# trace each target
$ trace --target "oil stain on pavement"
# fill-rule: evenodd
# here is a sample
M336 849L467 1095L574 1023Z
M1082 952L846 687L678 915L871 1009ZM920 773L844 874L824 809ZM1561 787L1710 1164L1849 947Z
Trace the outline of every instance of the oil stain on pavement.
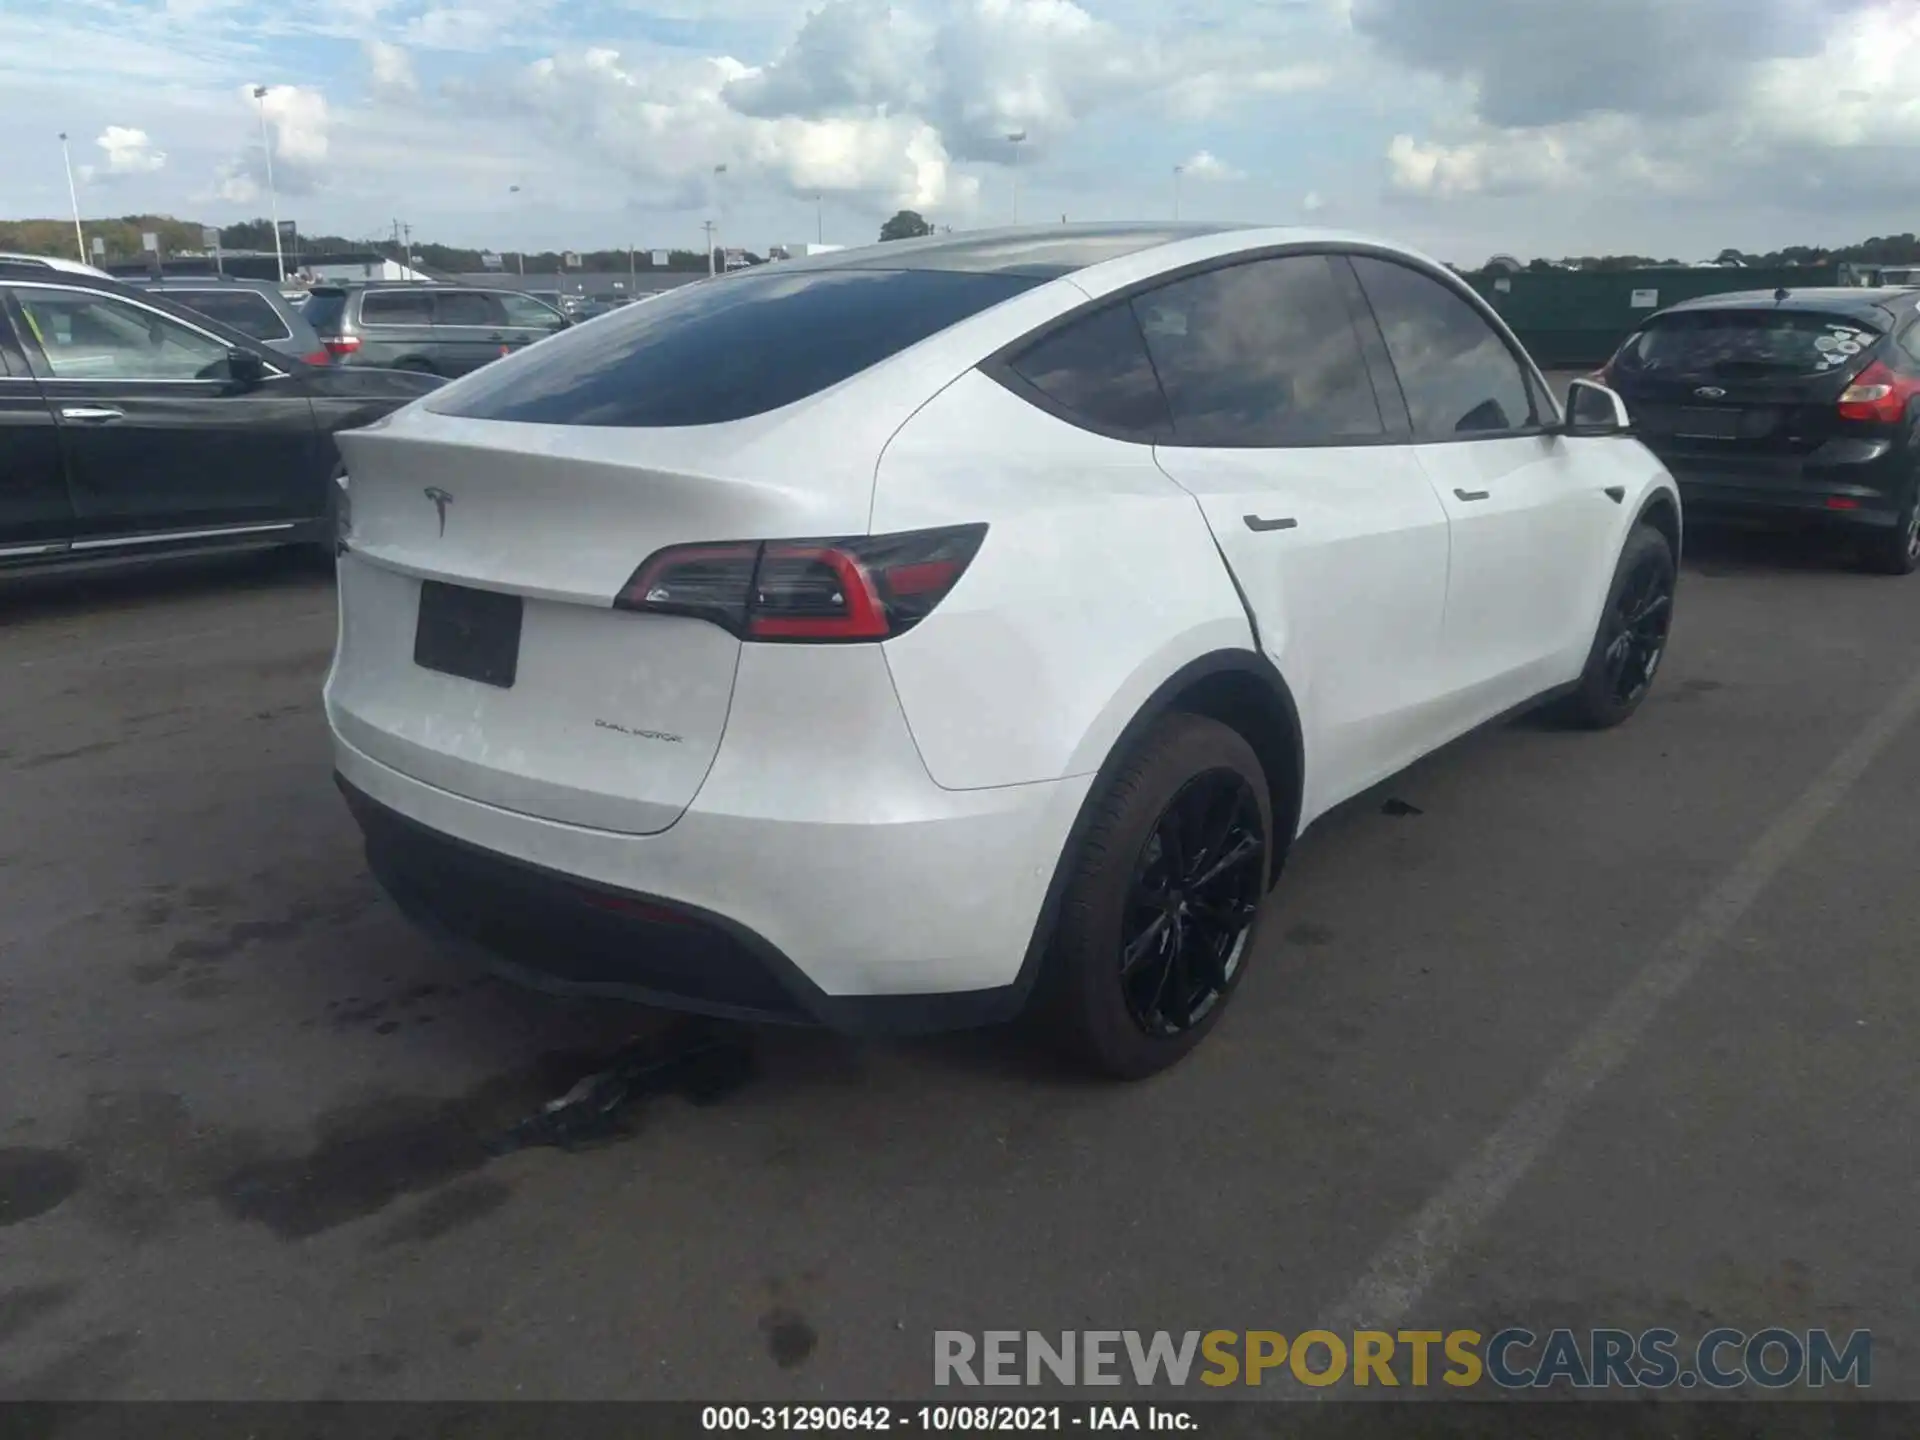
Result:
M18 1146L0 1148L0 1228L20 1223L57 1208L80 1188L83 1168L75 1157L63 1151L35 1147Z

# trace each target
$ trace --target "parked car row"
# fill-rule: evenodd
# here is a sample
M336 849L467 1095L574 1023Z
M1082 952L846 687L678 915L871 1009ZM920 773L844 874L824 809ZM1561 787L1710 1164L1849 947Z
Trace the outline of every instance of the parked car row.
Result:
M1297 836L1326 812L1493 717L1545 704L1588 728L1627 720L1653 686L1672 628L1684 514L1800 517L1855 527L1874 569L1907 574L1920 560L1920 294L1886 288L1722 296L1657 313L1561 405L1501 319L1447 268L1401 247L1319 232L1198 226L1066 226L889 243L688 287L580 325L519 292L376 283L318 289L305 314L336 363L314 367L210 312L268 324L245 286L181 292L0 263L0 562L33 563L205 544L329 541L337 549L341 639L324 695L338 776L381 884L426 930L509 976L551 989L867 1032L923 1031L1041 1011L1075 1052L1104 1074L1137 1078L1178 1061L1216 1025L1253 959L1261 905Z
M160 555L299 543L332 545L340 464L335 435L368 423L441 384L435 376L313 365L285 351L307 343L289 333L280 346L184 304L163 286L130 286L86 269L0 260L0 570L106 564ZM285 314L255 288L239 285L194 295L203 304L260 306L278 320ZM233 317L265 330L266 313Z

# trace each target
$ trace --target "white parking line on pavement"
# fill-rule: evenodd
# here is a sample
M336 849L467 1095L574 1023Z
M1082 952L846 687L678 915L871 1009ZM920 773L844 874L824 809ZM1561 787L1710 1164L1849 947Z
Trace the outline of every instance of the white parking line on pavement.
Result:
M1575 1108L1625 1061L1667 1002L1683 989L1785 865L1799 852L1875 761L1920 713L1920 673L1916 673L1811 785L1770 823L1736 864L1708 892L1648 963L1467 1161L1374 1257L1350 1292L1321 1324L1338 1335L1362 1328L1390 1329L1412 1309L1561 1133Z

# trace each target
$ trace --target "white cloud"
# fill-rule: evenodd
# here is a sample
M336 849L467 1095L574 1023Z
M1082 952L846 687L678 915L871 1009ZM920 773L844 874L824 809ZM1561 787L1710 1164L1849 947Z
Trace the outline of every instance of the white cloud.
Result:
M277 193L291 196L311 193L325 183L329 149L329 113L326 98L317 89L284 85L268 87L264 98L256 99L253 85L245 85L237 93L247 119L258 125L259 108L263 108L270 137L272 181ZM234 204L253 204L266 193L267 154L259 144L252 144L223 165L214 192L221 199Z
M1309 191L1301 200L1301 210L1308 215L1317 215L1326 208L1326 201L1318 191Z
M870 197L886 203L933 209L972 201L973 178L955 174L939 133L920 119L878 109L814 117L746 115L727 102L731 87L765 73L726 57L629 69L618 51L597 49L539 60L521 72L505 98L490 90L483 103L516 105L557 136L584 141L649 187L653 203L674 206L725 205L728 194L771 184L793 195L829 194ZM714 166L728 166L724 183L715 187Z
M1530 79L1526 95L1490 74L1470 85L1468 114L1434 136L1396 135L1384 150L1390 188L1399 195L1451 201L1548 193L1669 205L1873 205L1904 185L1903 171L1887 169L1888 154L1920 144L1920 12L1907 0L1839 0L1824 7L1825 31L1810 38L1815 16L1797 0L1768 0L1746 12L1750 34L1713 82L1714 105L1696 110L1674 92L1694 60L1655 53L1661 34L1674 43L1700 17L1678 1L1631 0L1668 18L1646 35L1648 68L1668 73L1667 81L1647 75L1615 96L1619 108L1595 109L1578 96L1585 61L1572 56ZM1498 124L1493 116L1534 113L1558 117L1531 124ZM1401 0L1356 0L1356 12L1391 10ZM1559 100L1549 99L1556 75L1572 88Z
M606 47L557 52L524 68L508 88L509 98L555 140L590 146L642 184L643 203L686 206L710 203L707 181L715 164L729 164L729 191L765 184L791 195L829 194L870 207L901 205L953 213L969 209L980 184L967 165L1013 163L1008 134L1025 133L1018 164L1031 171L1094 113L1136 102L1185 114L1224 112L1232 102L1326 83L1325 69L1281 62L1265 44L1231 43L1212 33L1166 39L1121 28L1066 0L824 0L774 58L754 66L726 56L697 61ZM463 105L498 107L499 87L468 87ZM1193 170L1197 178L1235 178L1238 174L1209 155Z
M105 163L99 166L85 165L78 167L79 178L86 184L154 173L166 165L166 153L156 149L145 130L109 124L94 142L105 154Z
M1209 151L1202 149L1187 159L1181 167L1186 175L1198 180L1219 182L1236 181L1246 178L1244 172L1226 163Z
M418 83L409 53L399 45L379 40L367 40L363 46L369 69L369 91L378 98L403 99L418 93Z

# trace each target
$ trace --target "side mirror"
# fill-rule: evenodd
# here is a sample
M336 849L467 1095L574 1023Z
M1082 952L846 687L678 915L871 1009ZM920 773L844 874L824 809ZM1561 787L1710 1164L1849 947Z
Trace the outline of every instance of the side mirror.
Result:
M227 359L228 378L236 385L247 388L260 384L267 377L267 366L259 356L248 350L233 349L228 352Z
M1557 428L1560 434L1581 437L1594 437L1629 433L1631 421L1624 399L1615 391L1595 381L1577 377L1569 383L1565 421Z

